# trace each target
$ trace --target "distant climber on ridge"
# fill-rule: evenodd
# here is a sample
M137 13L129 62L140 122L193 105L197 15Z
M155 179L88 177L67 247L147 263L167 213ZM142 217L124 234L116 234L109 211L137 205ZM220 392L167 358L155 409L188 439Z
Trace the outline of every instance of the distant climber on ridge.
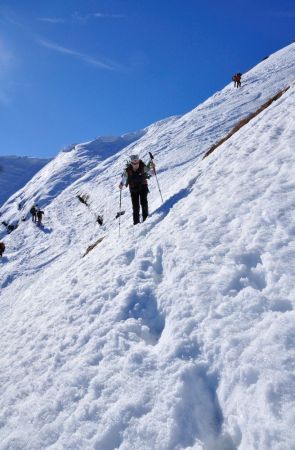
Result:
M146 165L139 157L139 156L135 154L130 156L130 162L127 166L122 175L121 181L118 188L122 189L125 184L126 188L129 185L133 211L133 220L134 226L140 222L140 207L141 205L142 217L142 221L145 221L148 216L148 201L147 196L149 192L148 185L148 178L155 174L155 166L152 160Z
M234 82L234 87L241 87L241 80L242 74L240 73L236 73L238 74L233 75L232 79Z

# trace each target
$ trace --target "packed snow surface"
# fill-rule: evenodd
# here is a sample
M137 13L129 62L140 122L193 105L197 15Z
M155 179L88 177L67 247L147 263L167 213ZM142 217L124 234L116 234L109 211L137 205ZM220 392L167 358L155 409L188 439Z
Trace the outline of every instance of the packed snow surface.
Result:
M125 146L110 138L107 143L110 152L103 152L104 146L87 143L64 152L42 170L22 191L27 208L37 199L45 213L44 227L38 227L28 218L11 235L0 234L8 247L0 264L0 308L1 330L0 383L0 450L76 449L119 450L235 450L295 450L295 394L295 183L294 179L295 149L295 43L268 58L243 76L240 90L230 84L188 114L159 122L134 135ZM150 216L145 223L133 227L131 205L128 190L123 190L122 207L125 211L120 223L115 217L119 209L119 178L129 154L138 153L146 161L150 150L155 157L159 185L165 200L162 204L155 177L150 180ZM284 94L206 158L201 159L210 146L226 135L237 122L256 110L279 91L291 86ZM3 207L3 215L8 222L17 214L12 197ZM80 202L76 195L88 195L89 207ZM105 218L102 227L95 221L98 214ZM102 238L85 257L86 248Z

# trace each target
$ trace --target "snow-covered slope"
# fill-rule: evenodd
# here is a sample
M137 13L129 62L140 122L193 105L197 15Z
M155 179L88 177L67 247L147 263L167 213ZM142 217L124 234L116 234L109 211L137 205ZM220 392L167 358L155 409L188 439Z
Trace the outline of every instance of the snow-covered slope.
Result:
M6 156L4 157L0 157L0 207L11 195L17 191L27 183L33 176L37 172L45 165L50 161L48 159L32 158L26 157Z
M87 173L100 162L107 158L138 139L144 134L144 130L133 133L129 133L118 137L99 137L92 141L80 144L70 146L62 151L40 171L28 182L25 190L22 189L11 196L4 209L4 214L8 208L9 213L7 217L9 222L16 219L16 216L22 216L24 212L23 210L19 213L16 212L16 206L21 201L27 213L33 203L37 203L43 206L47 205L53 198L55 198L64 190L83 175Z
M273 55L244 76L242 90L230 85L185 116L171 118L148 127L135 142L93 165L53 195L44 180L34 179L23 191L28 204L34 199L33 192L44 192L45 225L42 230L25 221L6 240L7 252L0 266L1 275L0 314L1 321L0 396L0 449L144 449L171 450L177 449L244 450L293 449L295 438L293 426L295 399L294 369L295 359L294 339L295 219L294 148L295 44ZM164 198L162 205L155 179L150 180L150 219L135 228L131 224L130 198L126 190L123 196L123 206L126 212L121 221L121 238L118 237L118 222L114 218L119 205L118 179L127 155L136 151L144 157L151 150L158 160L158 178ZM287 92L203 161L202 155L238 122L287 85ZM76 199L78 193L90 194L90 210ZM82 258L87 246L100 237L105 237L88 255ZM11 201L4 205L5 217L10 220L14 213ZM95 221L96 214L104 214L105 223L101 228Z

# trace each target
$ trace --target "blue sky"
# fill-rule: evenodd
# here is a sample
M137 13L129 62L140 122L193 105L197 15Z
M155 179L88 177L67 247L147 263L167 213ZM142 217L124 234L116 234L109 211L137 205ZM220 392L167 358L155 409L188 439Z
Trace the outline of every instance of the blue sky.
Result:
M99 135L117 135L137 130L168 116L182 114L192 109L230 81L232 74L238 71L244 72L266 56L291 43L294 39L295 7L293 0L249 0L225 1L173 0L0 0L0 155L19 155L52 157L64 146L93 139Z

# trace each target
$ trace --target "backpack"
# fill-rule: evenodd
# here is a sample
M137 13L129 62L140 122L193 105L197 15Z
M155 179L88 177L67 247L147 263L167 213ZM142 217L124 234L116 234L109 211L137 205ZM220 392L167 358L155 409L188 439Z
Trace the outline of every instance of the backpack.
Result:
M126 169L127 175L126 188L129 184L130 189L134 189L139 187L142 185L147 185L147 179L148 177L145 171L145 165L141 159L139 162L139 167L137 171L133 171L132 166L131 164L128 165Z

